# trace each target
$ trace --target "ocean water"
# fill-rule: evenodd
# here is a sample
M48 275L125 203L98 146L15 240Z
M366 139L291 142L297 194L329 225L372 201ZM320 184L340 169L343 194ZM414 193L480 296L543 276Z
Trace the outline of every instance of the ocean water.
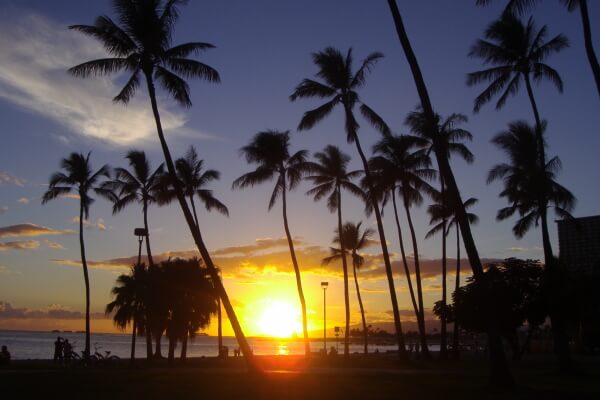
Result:
M52 359L54 352L54 342L58 336L67 339L73 346L75 352L80 353L85 345L85 335L81 333L63 333L20 331L0 331L0 345L6 345L11 354L12 359L18 360L37 359ZM279 340L272 338L248 338L249 343L255 355L304 355L304 347L301 340ZM115 334L91 333L91 349L92 353L96 350L103 354L107 351L122 358L130 357L131 341L131 335L125 334ZM188 357L213 357L217 355L217 336L197 336L188 343ZM136 342L136 358L145 358L146 351L145 344L145 338L137 337ZM383 352L396 350L396 345L369 345L369 352L379 351ZM232 337L223 337L223 345L229 347L229 354L233 356L233 350L238 347L236 339ZM360 343L350 344L350 353L361 353L364 349ZM338 351L342 350L344 344L328 338L327 347L338 346ZM323 348L323 341L312 341L311 346L312 351L317 351ZM166 355L168 351L168 342L163 336L162 347L162 354ZM179 355L179 346L175 354Z

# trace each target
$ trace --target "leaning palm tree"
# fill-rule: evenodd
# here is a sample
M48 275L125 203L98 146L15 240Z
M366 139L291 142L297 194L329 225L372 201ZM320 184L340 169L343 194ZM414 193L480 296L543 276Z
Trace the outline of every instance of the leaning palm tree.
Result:
M363 172L358 170L347 172L347 166L351 159L336 146L329 145L321 152L315 153L316 162L307 163L307 167L310 171L310 175L305 178L309 180L313 183L314 187L307 192L307 195L312 195L315 201L317 201L327 196L327 206L331 213L337 211L338 226L336 232L342 232L342 211L341 192L343 188L357 197L363 197L364 195L360 187L353 183L352 179L359 177ZM349 358L350 316L350 312L348 282L348 272L345 247L342 240L340 246L341 259L343 268L345 315L344 356Z
M488 183L497 180L503 180L504 188L500 195L508 200L510 206L499 210L497 217L500 221L518 213L520 217L513 228L513 232L517 238L521 238L533 225L537 226L541 222L542 239L544 254L546 260L545 267L548 280L553 292L556 293L557 279L557 274L555 263L550 261L554 259L548 228L547 217L547 209L550 205L554 206L557 216L569 218L576 201L572 193L555 181L555 175L562 168L558 157L551 158L541 169L539 163L537 139L537 131L525 122L518 121L510 124L508 130L499 133L493 139L493 143L505 152L510 161L494 166L488 175ZM557 310L556 304L552 304L549 308L556 351L561 369L566 370L571 368L572 361L570 356L563 318Z
M450 234L450 229L454 226L456 229L456 265L455 288L455 293L460 289L460 275L461 269L460 248L461 241L460 230L455 214L453 214L447 222L447 228L446 235ZM459 359L459 326L458 321L454 318L453 333L453 356L455 359ZM464 201L463 207L467 210L477 203L478 199L474 198L470 198ZM476 214L467 212L467 216L471 225L478 223L479 219Z
M337 49L329 47L320 52L312 53L313 61L319 69L316 75L322 82L311 79L304 79L295 89L294 93L290 96L290 100L294 101L300 98L329 98L329 101L318 107L305 113L297 129L304 130L310 129L330 114L338 106L342 107L344 111L347 141L356 145L363 167L369 192L373 193L372 179L367 159L362 149L358 135L359 125L354 114L354 107L360 103L360 112L373 126L385 134L390 134L389 129L383 119L378 115L366 104L360 100L357 90L364 86L368 74L376 62L384 56L377 52L368 55L357 70L353 72L353 62L352 49L349 49L345 56ZM371 198L371 203L376 218L390 294L400 357L405 359L406 353L392 269L380 210L375 198Z
M93 25L74 25L69 27L100 41L111 57L89 61L74 67L69 70L73 75L85 78L95 75L104 75L126 70L131 74L124 87L113 100L126 104L132 99L140 84L140 79L145 79L160 142L168 172L175 183L176 169L163 131L157 102L155 82L159 83L174 99L178 104L187 107L191 106L189 87L183 78L198 78L212 82L220 82L219 73L210 66L188 57L215 47L210 43L193 42L172 46L173 30L179 16L179 6L185 4L187 0L145 0L141 1L121 0L112 0L112 7L118 18L119 25L107 16L99 16ZM218 279L216 269L186 201L182 188L176 182L174 186L177 198L192 236L213 280L216 284L216 290L223 303L236 337L250 369L259 369L252 357L252 353L228 296L222 284Z
M424 146L427 142L423 138L405 135L397 136L387 135L374 146L373 150L376 155L369 162L375 184L375 191L382 196L382 208L391 196L399 239L401 254L410 294L419 328L421 347L425 356L429 355L426 337L424 317L423 296L418 245L410 211L411 205L419 205L423 202L422 192L433 192L432 188L427 181L436 177L436 171L430 168L431 162L429 155L423 150L414 150L418 146ZM401 197L404 207L412 239L418 302L416 301L404 246L402 232L399 221L396 199L396 192Z
M90 190L103 195L103 191L98 185L100 177L109 177L109 167L105 165L95 172L92 172L92 168L90 162L90 152L85 156L80 153L71 153L69 157L61 160L61 167L64 172L56 172L50 178L48 190L44 194L42 200L42 205L46 203L68 193L76 193L79 197L79 236L81 259L84 275L85 290L86 294L85 341L84 357L88 359L90 355L90 288L83 232L83 221L89 218L89 209L94 200L90 195Z
M592 37L587 0L559 0L566 7L569 12L572 12L579 9L582 20L582 24L584 36L584 43L588 60L593 73L599 95L600 95L600 65L596 56L592 41ZM539 1L537 0L509 0L503 12L519 15L527 11ZM477 0L476 4L484 6L489 4L492 0Z
M538 31L531 17L525 25L518 17L506 12L500 19L491 23L485 31L486 40L480 39L471 47L469 56L481 58L492 67L468 74L467 83L470 86L489 81L490 85L475 99L474 111L478 112L482 106L488 102L496 95L502 92L496 104L496 109L500 109L506 102L509 96L516 94L522 82L524 81L535 119L538 144L538 153L540 165L545 165L545 153L541 128L542 123L534 96L531 81L539 82L546 79L553 83L562 94L563 88L563 82L558 72L544 62L552 54L560 51L569 46L566 37L560 34L545 42L547 31L546 25Z
M483 268L467 217L466 212L462 206L463 204L458 186L448 159L446 150L441 146L436 145L434 149L440 174L445 181L451 202L456 205L455 210L462 234L465 247L475 279L480 281L483 277ZM436 128L435 119L435 114L427 87L404 25L403 20L395 0L387 0L401 46L408 62L413 77L424 115L428 122L426 127L434 133ZM490 313L487 321L490 352L490 379L496 386L511 386L513 382L502 346L502 341L492 316ZM486 298L483 307L491 310L491 298Z
M353 274L358 301L360 309L363 328L364 346L364 354L368 354L368 329L364 309L357 277L357 271L364 265L364 257L358 252L368 246L374 232L371 228L365 229L361 234L360 229L362 222L355 224L347 221L343 226L340 234L338 229L332 242L339 244L341 248L330 248L332 254L322 260L323 265L327 265L332 262L339 259L344 259L348 253L352 256Z
M131 171L124 168L115 168L115 178L104 183L102 187L111 193L111 198L113 201L113 214L116 214L124 209L128 205L135 203L141 204L145 231L146 247L149 265L153 265L149 234L148 215L148 207L157 201L157 195L162 188L162 181L164 172L162 163L157 169L152 172L149 161L146 156L145 152L133 150L127 153L126 158L128 158Z
M138 324L143 323L145 310L145 301L144 296L148 294L145 285L145 277L146 269L144 265L139 263L132 266L129 274L120 274L116 281L116 285L112 289L113 301L107 304L105 311L107 315L112 314L114 324L121 330L125 330L128 325L132 324L131 354L130 357L132 364L135 358L136 337L138 333Z
M291 155L289 151L289 131L283 132L270 130L257 133L248 145L239 150L249 163L258 165L254 171L245 174L234 181L232 187L241 189L276 179L276 183L269 202L268 208L270 211L281 196L284 227L296 278L297 289L302 310L302 314L305 354L310 356L310 346L308 334L306 303L302 286L300 270L297 260L292 237L288 224L286 192L295 188L300 182L302 177L307 171L307 160L308 150L301 150Z

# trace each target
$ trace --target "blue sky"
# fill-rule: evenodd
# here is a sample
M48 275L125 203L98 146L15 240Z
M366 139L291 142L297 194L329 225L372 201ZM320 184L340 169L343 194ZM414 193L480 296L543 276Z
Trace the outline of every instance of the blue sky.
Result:
M173 154L180 157L192 143L208 166L222 171L221 181L212 185L216 196L229 206L231 218L200 213L207 243L212 250L255 244L258 238L278 239L284 236L279 207L266 211L271 185L235 192L230 189L233 179L251 169L237 152L256 132L266 129L292 130L292 149L321 150L327 143L337 144L353 158L353 167L360 168L355 148L346 144L339 112L309 132L294 131L304 111L316 107L317 101L287 101L295 85L316 72L309 54L330 45L345 50L352 45L357 63L371 51L382 51L386 57L375 67L360 97L381 115L397 133L406 133L403 118L418 102L413 82L400 48L386 2L353 0L255 1L192 1L183 9L173 42L206 41L218 46L199 57L221 73L221 85L191 81L193 108L180 109L164 95L158 99ZM161 159L146 92L142 87L129 107L111 103L124 77L100 78L83 81L65 74L67 67L105 54L95 43L65 28L72 23L92 23L95 16L110 13L110 2L1 0L0 38L0 122L3 143L0 152L0 228L27 223L62 231L78 229L71 219L77 214L77 200L61 199L42 207L39 202L50 174L59 168L59 160L73 151L92 152L93 165L125 166L124 154L133 147L145 150L156 166ZM470 117L465 127L475 136L470 146L477 160L469 166L458 160L452 161L463 196L480 199L473 211L481 218L473 232L482 258L541 257L540 234L536 229L519 241L511 234L512 221L496 222L495 213L505 203L497 197L500 184L485 185L486 172L504 156L490 144L491 137L516 119L533 120L525 93L520 93L498 112L491 103L475 116L472 112L473 99L483 88L465 86L465 73L483 68L479 60L467 58L468 49L500 11L502 1L489 8L477 8L471 0L447 1L398 1L437 111L443 115L458 111ZM534 88L542 117L548 120L549 155L560 155L564 168L558 179L577 195L576 217L599 213L600 195L596 174L600 141L595 121L599 100L584 50L579 14L568 14L558 1L544 0L534 12L537 25L547 24L551 36L561 32L570 39L571 47L547 61L560 72L566 87L562 96L547 82ZM24 248L0 251L0 301L28 309L46 309L51 305L77 311L83 308L81 269L50 260L79 260L77 235L58 234L0 238L2 242L35 241ZM89 259L101 261L134 255L137 243L131 232L140 222L141 211L132 207L113 217L110 205L99 199L93 206L86 235ZM310 188L305 183L290 196L290 228L309 250L319 246L325 253L336 221L323 204L316 204L303 193ZM154 252L189 251L194 246L176 206L151 209L150 222ZM108 300L110 287L121 267L109 269L100 266L92 272L92 309L100 312ZM344 197L345 219L356 221L367 220L357 199ZM439 240L420 240L420 253L431 260L440 257ZM399 252L391 208L385 212L387 238L394 252ZM414 212L418 235L421 239L429 228L424 206ZM359 135L368 149L379 137L364 121ZM598 43L600 35L596 16L600 15L600 4L589 2L593 35ZM231 264L231 291L245 293L236 285L238 265ZM372 306L383 313L390 306L373 293ZM322 274L334 274L309 264L316 283ZM375 276L366 286L384 288L383 281ZM401 292L403 307L408 309L408 297ZM398 270L398 285L404 285ZM557 242L553 225L553 243Z

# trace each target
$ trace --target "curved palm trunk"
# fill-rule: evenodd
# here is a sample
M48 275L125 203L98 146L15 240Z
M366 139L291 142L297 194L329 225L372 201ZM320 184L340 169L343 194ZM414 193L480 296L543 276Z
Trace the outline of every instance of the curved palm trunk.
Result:
M133 365L135 358L136 335L137 333L137 318L135 315L133 319L132 331L131 346L130 363Z
M570 370L573 364L571 359L564 319L560 312L557 310L558 306L551 301L549 305L554 344L554 349L559 361L559 366L561 370L566 371ZM545 273L547 276L547 282L550 286L550 294L557 293L560 285L559 278L557 274L555 262L548 230L547 213L547 201L544 194L539 200L540 215L545 264ZM529 78L525 73L525 79L527 91L530 100L536 123L536 133L539 156L538 162L542 171L545 167L546 161L541 120Z
M348 276L348 271L345 247L342 237L342 223L341 200L341 191L339 185L336 187L338 205L337 209L338 219L338 230L340 238L340 247L342 255L343 276L344 282L344 290L345 312L345 327L344 350L344 356L349 358L349 348L350 326L350 308L349 299Z
M398 347L399 357L402 359L407 359L407 355L400 317L399 309L392 270L381 215L377 201L374 196L370 196L373 210L375 214L377 225L383 256L386 274L387 277L393 314ZM357 132L355 130L351 133L353 138L358 152L362 162L369 192L374 194L372 179L367 159L361 147ZM346 116L346 121L354 120L352 112L347 104L344 104Z
M447 302L447 259L446 236L446 227L447 221L445 215L442 220L442 300L444 311L441 316L441 327L440 350L440 358L445 361L448 357L447 350L447 326L445 310ZM441 184L441 195L442 201L445 201L445 187L442 179Z
M587 4L587 0L579 0L579 4L580 12L582 19L582 23L584 34L584 40L586 52L594 77L599 95L600 95L600 66L593 47L592 42L592 37L589 17Z
M84 211L83 204L80 203L79 237L80 245L81 259L83 268L84 276L86 299L85 326L85 341L84 358L88 361L90 354L90 289L88 271L85 249L83 233L83 223Z
M460 271L461 267L460 252L460 232L458 224L456 224L456 236L457 242L456 253L457 254L456 265L455 293L459 290L460 286ZM453 358L458 360L460 356L459 345L459 324L455 317L454 319L453 332Z
M403 203L409 226L413 248L415 271L415 278L417 286L417 291L419 306L419 314L417 318L419 329L422 355L426 358L430 357L427 341L424 317L423 295L422 288L422 284L420 268L420 262L418 250L418 244L410 210L409 202L406 196L403 196Z
M398 215L395 193L394 189L391 190L392 196L392 200L393 206L396 225L398 233L400 249L404 268L406 277L408 283L409 291L415 314L418 322L420 318L420 312L418 307L416 301L412 284L412 280L410 274L410 272L407 261L404 247L403 238ZM420 332L420 324L418 324Z
M282 174L283 185L282 198L284 227L287 239L291 257L294 268L298 293L302 311L302 317L304 341L305 353L306 357L310 355L310 345L307 324L307 315L306 304L301 280L301 276L294 248L293 242L288 225L287 214L287 209L286 194L287 186L285 176L286 175Z
M187 348L189 336L188 330L186 329L185 333L182 339L182 343L181 347L180 358L181 362L185 362L187 358Z
M218 274L207 248L204 242L187 204L182 190L176 179L176 172L172 157L164 136L157 104L154 84L152 78L152 70L145 70L144 72L154 117L161 146L165 158L165 162L169 174L172 179L177 198L196 245L207 267L212 280L215 282L216 290L222 301L237 340L248 367L253 372L261 370L255 361L250 347L246 339L238 319L224 287L218 278Z
M475 278L481 279L483 272L481 261L474 241L464 206L452 170L444 152L437 150L435 152L439 169L445 181L452 198L452 202L455 206L458 220L464 243ZM409 40L397 5L395 0L388 0L388 2L400 42L410 67L423 109L430 121L434 121L434 113L429 96L421 71ZM492 315L489 315L488 324L488 334L490 350L490 356L491 380L493 384L500 386L512 386L514 382L509 370L498 329ZM486 299L486 308L491 309L489 303L492 299Z
M357 278L357 267L356 262L353 262L353 272L356 290L357 295L360 309L363 328L364 344L364 354L368 354L368 331L364 309ZM353 259L355 258L355 254L353 254Z
M144 226L144 227L146 231L146 248L148 257L148 261L149 265L153 265L154 263L153 262L151 250L149 234L149 229L148 224L147 213L148 205L146 200L144 200L143 210Z

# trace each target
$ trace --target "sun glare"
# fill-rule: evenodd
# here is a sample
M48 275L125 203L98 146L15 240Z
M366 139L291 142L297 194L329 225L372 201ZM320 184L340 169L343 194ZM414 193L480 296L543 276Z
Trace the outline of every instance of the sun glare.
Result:
M258 326L262 334L274 337L284 338L288 338L301 332L300 313L298 309L289 303L281 301L270 301L265 306L264 310L259 318Z

